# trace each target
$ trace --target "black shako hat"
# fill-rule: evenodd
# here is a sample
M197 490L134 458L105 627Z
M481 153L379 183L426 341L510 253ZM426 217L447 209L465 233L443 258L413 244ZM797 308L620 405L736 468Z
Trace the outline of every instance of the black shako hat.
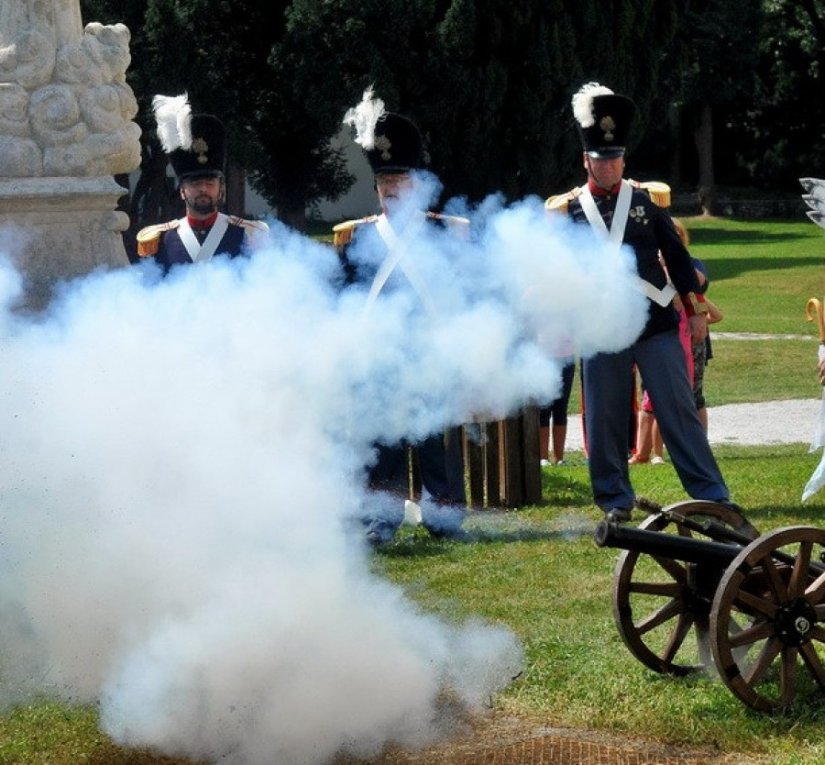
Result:
M591 82L582 87L573 97L572 102L573 110L583 147L590 157L606 159L624 156L628 136L635 114L635 104L629 97L614 93L609 89L596 83Z
M387 112L375 123L373 147L364 151L374 174L389 173L402 173L426 168L428 161L420 131L412 121L405 117L395 113Z
M187 94L177 96L156 95L153 99L153 109L157 125L157 132L162 148L167 155L179 182L204 177L222 177L225 169L226 150L225 127L218 118L209 114L192 114Z
M169 160L179 181L208 177L222 177L225 170L226 144L224 126L216 116L205 114L196 114L191 116L191 144L189 148L177 148L169 154Z

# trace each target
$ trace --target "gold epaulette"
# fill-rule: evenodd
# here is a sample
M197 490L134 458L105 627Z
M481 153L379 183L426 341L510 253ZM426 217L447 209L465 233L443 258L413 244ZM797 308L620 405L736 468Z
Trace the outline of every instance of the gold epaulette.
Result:
M462 216L450 215L429 211L427 213L427 217L442 222L447 225L469 225L471 221L467 218Z
M263 221L242 218L237 216L228 216L230 224L243 228L245 239L252 244L256 244L265 237L269 230L269 226Z
M545 202L545 211L566 214L568 210L569 203L581 194L581 188L577 187L565 193L551 196Z
M429 219L438 221L456 234L464 238L469 237L469 232L470 220L464 216L449 215L428 211L427 216Z
M665 208L670 207L671 201L671 189L669 185L663 182L656 181L640 182L634 180L628 179L628 182L635 187L644 190L655 204Z
M242 218L237 216L229 216L229 221L232 225L241 226L252 231L249 233L268 232L270 227L263 221Z
M179 225L179 220L174 220L165 223L152 225L146 227L140 230L137 235L137 252L140 257L147 257L154 256L158 252L162 234L167 231L176 229Z
M377 218L376 214L362 218L346 221L338 224L333 227L333 238L334 247L338 248L344 246L350 242L357 226L361 224L375 221Z

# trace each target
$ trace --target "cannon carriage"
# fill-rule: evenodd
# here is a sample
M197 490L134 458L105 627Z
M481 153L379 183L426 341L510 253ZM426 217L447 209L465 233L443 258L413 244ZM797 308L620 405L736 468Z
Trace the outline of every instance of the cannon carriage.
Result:
M623 642L637 659L656 672L678 675L715 669L722 682L746 705L760 711L785 711L800 699L825 690L825 530L804 526L785 527L760 535L740 511L730 505L704 501L686 501L655 511L637 527L601 522L595 532L597 546L623 549L616 563L613 590L613 614Z

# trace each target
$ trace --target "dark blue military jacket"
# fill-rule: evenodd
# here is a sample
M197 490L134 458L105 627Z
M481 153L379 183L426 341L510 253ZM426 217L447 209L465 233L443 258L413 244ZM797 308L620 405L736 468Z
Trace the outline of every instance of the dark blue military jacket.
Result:
M138 254L142 257L153 257L166 272L175 265L197 262L198 256L193 257L188 250L181 235L183 219L147 227L138 232ZM226 229L216 246L207 253L204 261L217 254L235 257L245 252L248 246L250 237L257 233L268 231L266 223L220 214L214 225L222 220L226 220ZM202 248L211 233L211 228L201 232L192 229L197 241Z
M637 270L640 278L659 289L665 287L668 278L658 258L661 253L673 286L688 308L688 314L694 313L699 286L691 257L681 240L668 211L655 203L644 189L634 185L623 240L635 253ZM649 318L640 339L678 327L679 315L670 303L663 306L649 298ZM580 200L580 188L566 194L550 198L546 205L548 209L566 213L577 223L589 224ZM594 195L593 200L607 228L611 228L618 194Z

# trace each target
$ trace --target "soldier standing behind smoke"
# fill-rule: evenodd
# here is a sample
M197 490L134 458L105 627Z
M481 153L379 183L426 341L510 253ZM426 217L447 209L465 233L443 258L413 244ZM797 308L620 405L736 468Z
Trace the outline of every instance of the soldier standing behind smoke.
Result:
M584 407L588 447L588 461L594 500L611 522L629 521L635 498L629 478L627 437L632 405L633 364L637 365L655 407L664 439L683 487L693 499L728 502L728 490L713 455L695 405L683 350L678 337L679 317L671 302L678 292L687 314L693 343L703 342L707 333L704 302L689 253L681 241L668 212L654 202L641 184L623 179L625 144L636 106L630 99L596 83L588 83L573 97L572 104L583 147L583 164L588 174L586 185L547 200L547 209L565 214L602 234L618 248L623 242L633 250L642 288L648 296L648 321L637 341L619 353L600 353L583 360ZM660 251L673 284L669 283L659 260Z
M409 209L414 196L414 174L426 168L427 160L421 135L415 124L402 115L386 112L382 101L374 98L369 88L360 105L346 113L345 122L356 127L356 141L364 150L373 171L381 214L339 224L334 230L334 241L350 280L371 284L365 310L386 291L411 289L423 311L435 312L435 305L430 290L414 263L414 240L433 227L451 227L465 236L469 226L466 219ZM407 515L419 516L423 526L436 537L458 538L464 536L461 529L466 503L459 428L449 428L446 433L436 433L412 445L426 495L419 506L410 500L408 443L376 444L377 461L367 469L367 483L373 492L387 492L395 499L388 502L375 495L364 521L368 541L373 547L390 542L404 518L406 502ZM358 252L369 253L369 257L359 257Z
M137 234L138 254L142 257L153 257L167 273L173 265L206 262L216 255L236 256L248 250L253 237L265 234L269 228L265 223L227 215L219 211L225 202L225 141L224 126L216 117L206 114L192 114L186 94L177 97L155 96L153 103L159 138L178 179L180 196L186 206L186 217L145 228Z

